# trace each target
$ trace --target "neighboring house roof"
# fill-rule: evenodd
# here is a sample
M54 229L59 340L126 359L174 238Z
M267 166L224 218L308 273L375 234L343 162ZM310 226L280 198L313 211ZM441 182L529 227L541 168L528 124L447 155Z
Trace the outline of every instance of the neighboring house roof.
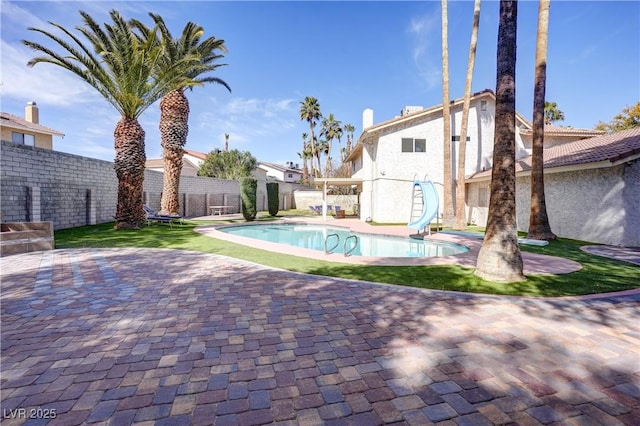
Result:
M198 158L202 160L205 160L208 154L188 149L184 149L185 153L186 153L194 157Z
M558 171L563 171L568 168L575 169L584 169L614 166L629 161L640 158L640 127L615 133L575 141L545 149L544 154L544 169L554 168ZM515 167L516 173L527 174L531 169L531 156L518 160ZM491 169L475 174L468 178L469 181L491 179Z
M279 164L267 162L259 162L258 167L263 166L282 172L291 172L299 174L303 174L302 173L299 169L290 168Z
M145 164L145 168L154 169L163 169L164 167L164 161L161 157L160 159L152 159L146 160ZM183 166L186 166L197 170L200 168L188 159L183 157Z
M544 132L545 136L566 136L570 137L574 136L581 137L590 137L602 135L606 132L600 130L580 128L568 127L549 125L545 124L544 128ZM528 121L526 121L526 127L520 128L520 133L524 135L532 134L532 124Z
M0 115L1 120L1 124L3 127L14 128L20 130L43 134L59 136L64 138L64 134L60 131L44 126L40 124L33 123L24 119L9 113L1 112Z

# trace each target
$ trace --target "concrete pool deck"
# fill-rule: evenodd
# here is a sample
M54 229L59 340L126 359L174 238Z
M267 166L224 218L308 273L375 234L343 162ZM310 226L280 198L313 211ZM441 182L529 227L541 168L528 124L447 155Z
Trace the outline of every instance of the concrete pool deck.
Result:
M451 256L437 257L417 257L395 258L352 256L346 257L340 253L326 254L322 251L301 248L233 235L216 230L222 226L236 226L235 225L212 225L197 227L196 231L204 235L227 241L245 245L274 252L320 260L351 264L397 266L437 265L459 265L471 268L475 267L478 252L482 244L482 240L456 235L441 233L434 233L426 239L462 244L470 248L468 252ZM267 223L305 223L349 228L355 232L406 237L416 233L405 226L373 226L357 219L337 219L329 218L326 222L320 217L296 217ZM563 274L577 271L581 269L581 265L574 261L562 258L531 253L522 252L525 274Z
M1 342L0 364L3 425L190 425L374 425L608 424L640 425L640 290L587 297L539 299L477 295L419 289L308 275L279 270L212 254L160 249L85 249L44 251L0 258Z

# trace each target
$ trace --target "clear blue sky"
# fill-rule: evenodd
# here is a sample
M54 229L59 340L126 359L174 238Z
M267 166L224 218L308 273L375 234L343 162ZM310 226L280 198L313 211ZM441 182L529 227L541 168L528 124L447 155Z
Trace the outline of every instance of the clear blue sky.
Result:
M234 90L229 94L222 86L210 85L187 92L191 108L188 148L205 153L224 146L224 133L230 133L230 147L251 152L258 160L274 162L298 161L302 133L308 130L308 124L299 120L299 105L306 95L318 98L323 114L333 113L340 122L354 124L356 140L362 130L361 118L364 108L374 109L374 123L395 117L405 105L433 106L441 103L441 22L440 1L374 2L219 2L207 1L185 2L1 1L1 84L2 111L23 116L25 103L34 99L40 107L41 123L66 133L64 139L54 138L56 150L113 161L113 128L120 117L93 89L69 73L51 64L24 65L35 54L19 43L21 39L44 41L38 34L25 30L30 26L51 30L48 19L71 28L81 23L78 10L84 10L101 22L108 20L108 11L114 7L127 18L136 17L150 24L147 11L161 14L176 36L188 20L202 25L208 34L225 40L229 52L217 74ZM640 1L556 1L551 1L547 82L547 100L556 102L565 115L564 125L592 128L599 120L608 121L628 105L634 105L640 98ZM521 1L518 12L517 110L531 119L537 12L537 2ZM470 0L449 2L449 31L451 98L463 96L473 5ZM483 1L473 91L495 88L496 48L499 4L495 1ZM158 102L140 117L145 130L147 159L161 157Z

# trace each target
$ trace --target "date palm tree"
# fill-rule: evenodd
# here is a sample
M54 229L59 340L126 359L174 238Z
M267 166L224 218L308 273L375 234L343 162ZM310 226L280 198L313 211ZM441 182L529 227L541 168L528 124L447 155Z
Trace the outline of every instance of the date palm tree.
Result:
M310 128L310 142L312 157L317 156L316 151L316 138L314 133L314 129L317 122L322 116L320 110L320 106L317 99L313 97L307 96L300 104L300 119L308 121ZM321 169L320 160L318 156L318 173ZM314 172L314 177L318 177L316 172ZM312 162L312 172L314 168Z
M465 229L467 221L466 218L466 192L465 185L466 153L466 141L468 130L468 123L473 73L474 68L478 35L480 12L480 0L475 0L474 5L474 11L472 25L472 29L464 93L462 117L461 122L460 139L458 149L458 162L456 184L456 192L455 215L454 229Z
M114 167L118 181L117 205L115 215L115 229L134 229L145 225L145 214L143 208L143 187L145 164L145 133L138 121L140 114L170 91L184 84L187 79L181 71L184 67L195 64L192 58L185 58L168 67L158 67L163 54L158 45L154 29L146 41L141 41L134 36L126 20L113 9L110 13L112 23L104 23L104 30L87 12L79 11L84 24L75 28L82 37L76 35L64 26L53 22L48 22L57 30L62 32L66 38L38 28L28 29L44 36L64 51L60 53L47 46L34 41L22 40L22 43L41 54L27 62L28 67L41 63L49 63L70 71L97 90L121 115L114 131L114 144L115 154Z
M159 30L162 37L160 41L164 54L159 65L163 67L170 66L189 57L197 57L200 61L200 67L189 67L184 69L185 76L189 79L187 84L171 91L164 96L160 103L160 120L159 125L164 164L163 187L160 212L164 214L179 214L179 184L183 161L184 147L187 141L188 129L189 103L185 93L185 89L208 83L220 84L231 92L229 85L221 79L207 74L226 64L217 63L227 51L223 41L212 36L203 40L204 30L201 26L189 21L184 27L180 37L175 39L161 16L153 13L148 13ZM141 22L134 19L130 24L138 30L142 41L146 41L152 31Z
M500 4L500 12L497 51L497 73L493 162L488 219L484 240L478 255L475 274L484 279L501 282L512 282L524 280L522 258L517 239L516 211L515 192L516 188L515 169L515 93L517 1L502 0Z
M533 117L533 129L531 179L531 199L528 238L544 240L556 240L556 235L552 232L549 222L546 205L543 164L544 140L545 108L546 72L549 16L550 0L540 0L539 4L535 70Z
M442 32L442 76L443 98L443 222L445 226L451 226L454 219L452 176L451 135L450 101L449 84L448 47L448 21L447 0L441 0L441 4L442 24L441 28Z

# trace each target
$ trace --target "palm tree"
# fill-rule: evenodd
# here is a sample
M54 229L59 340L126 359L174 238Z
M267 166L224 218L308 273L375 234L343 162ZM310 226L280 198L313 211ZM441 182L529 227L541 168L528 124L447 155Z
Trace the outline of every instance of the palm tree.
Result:
M310 128L310 140L312 156L316 156L316 153L314 129L317 121L322 117L320 110L320 106L317 99L313 97L307 96L300 104L300 119L308 121ZM320 163L318 157L318 170L320 170ZM316 173L314 173L314 177L318 177Z
M208 83L214 83L219 84L231 91L227 83L216 77L203 75L225 65L216 62L227 52L223 41L212 36L202 41L204 29L191 21L186 24L179 39L174 38L167 27L162 17L156 14L148 13L163 37L161 41L164 54L160 66L164 67L169 66L188 57L194 57L199 58L201 66L185 69L185 74L189 79L189 84L171 91L164 96L160 104L160 127L164 164L163 187L161 202L161 213L168 214L179 214L179 183L183 161L184 147L187 141L188 129L189 103L184 93L187 88ZM146 40L151 32L144 24L137 20L132 20L131 25L140 31L142 40Z
M336 120L333 114L329 114L328 117L323 119L322 123L321 136L325 137L328 144L328 150L325 162L325 177L329 177L331 165L332 140L336 138L340 141L343 133L340 121Z
M556 102L550 102L544 101L544 124L550 125L554 122L559 121L563 121L565 117L563 112L557 108ZM548 7L547 9L547 22L548 20ZM545 67L545 77L546 75L546 65ZM539 20L540 18L540 11L539 13Z
M353 139L353 132L355 131L355 127L352 124L348 123L344 125L344 131L347 132L347 137L346 148L345 153L342 159L344 161L351 151Z
M544 240L556 240L556 235L552 232L549 222L546 206L543 165L545 106L546 74L547 48L550 0L540 0L539 5L536 54L533 114L533 131L531 175L531 199L528 238Z
M454 214L452 189L452 174L451 167L452 163L451 152L451 128L450 105L449 82L448 59L448 29L447 0L441 0L442 10L442 75L443 97L443 188L443 222L445 226L450 226L453 222Z
M466 149L466 141L468 129L468 123L472 81L475 60L479 26L480 10L480 0L475 0L469 55L467 67L461 124L460 138L458 150L458 163L456 185L456 191L455 216L454 229L465 229L467 221L466 218L466 191L465 187Z
M145 133L138 121L140 114L168 92L186 83L187 79L181 71L195 63L192 58L184 58L171 66L162 68L158 67L162 57L162 52L158 45L154 30L145 42L135 37L125 19L114 9L110 13L112 24L104 23L104 31L89 14L80 11L84 25L75 28L86 40L82 40L61 24L49 23L68 37L70 41L41 29L33 28L28 30L42 34L63 49L63 54L36 42L22 40L23 44L43 55L30 60L26 65L31 66L40 63L50 63L68 70L96 89L121 115L114 131L114 143L115 155L114 166L118 182L118 192L115 219L115 229L130 229L142 227L146 221L143 206L143 185L145 165Z
M475 274L483 279L502 282L512 282L524 280L522 258L517 239L516 209L515 194L516 187L515 172L515 86L517 1L502 0L500 4L500 13L497 50L497 73L493 162L488 219L484 240L478 255Z

